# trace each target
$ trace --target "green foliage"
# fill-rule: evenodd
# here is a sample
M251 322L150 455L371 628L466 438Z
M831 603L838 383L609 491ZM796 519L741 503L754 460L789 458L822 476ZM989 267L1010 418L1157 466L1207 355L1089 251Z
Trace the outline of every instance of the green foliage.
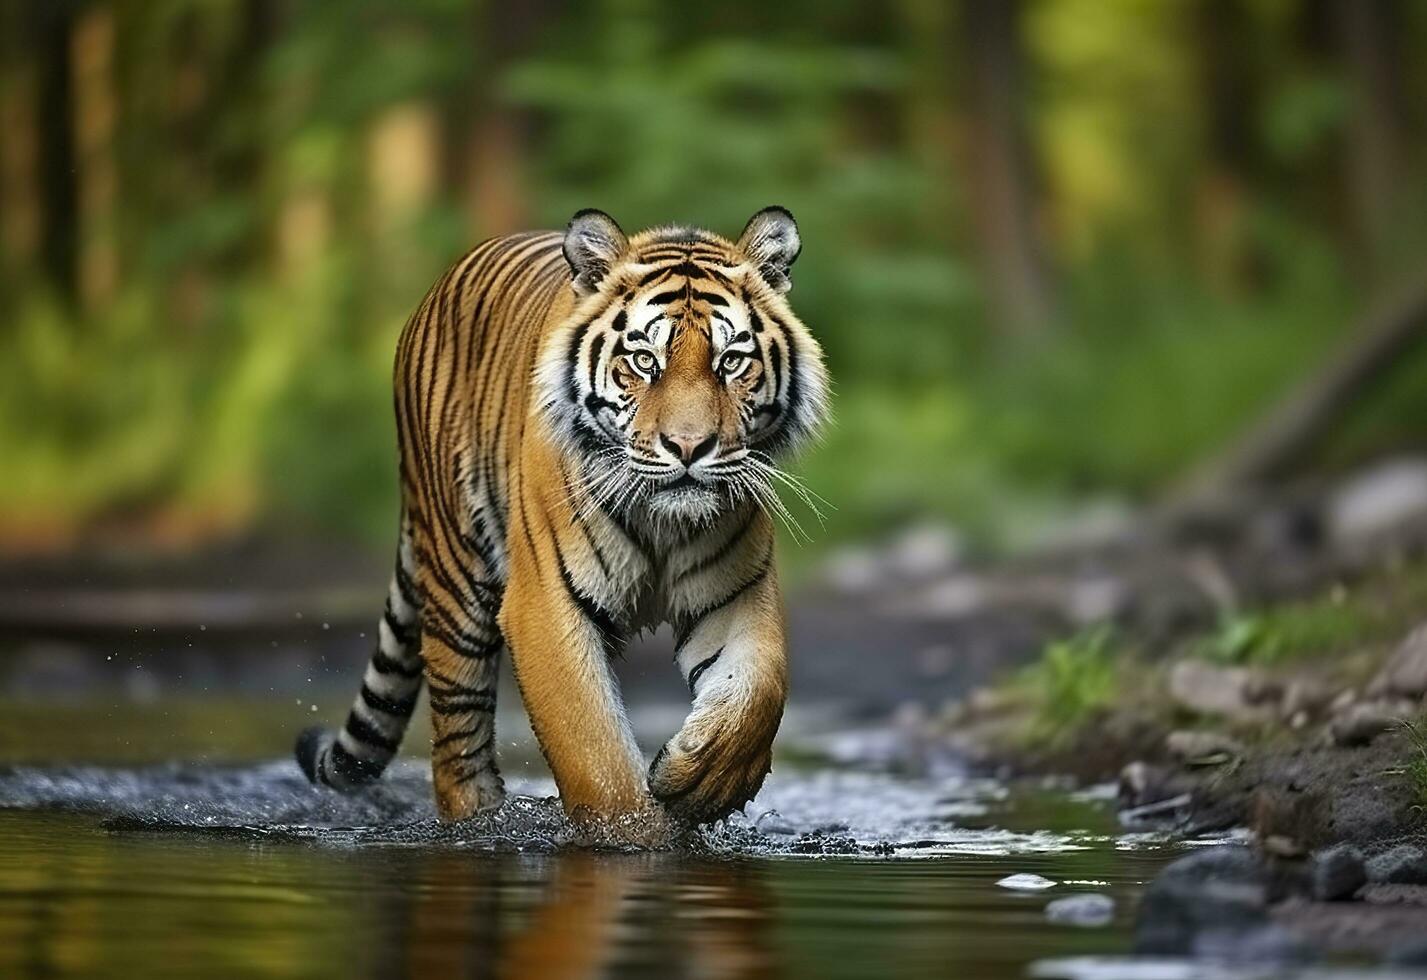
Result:
M1047 645L1039 660L1024 669L1015 679L1014 687L1027 701L1033 712L1027 734L1029 739L1039 743L1059 744L1071 737L1102 711L1110 707L1120 693L1122 675L1129 654L1119 645L1111 628L1099 627Z
M1194 643L1193 650L1200 657L1224 664L1268 666L1300 659L1340 654L1394 640L1418 621L1427 598L1427 567L1419 563L1385 571L1359 584L1352 592L1339 587L1318 598L1238 612L1224 617L1215 629Z
M1226 617L1215 631L1197 646L1201 656L1220 663L1269 665L1342 650L1376 638L1380 633L1378 620L1363 609L1348 604L1327 600L1289 606L1256 613L1243 613Z
M639 0L564 5L515 52L489 37L495 6L463 0L311 0L258 29L244 3L165 0L118 5L115 85L121 290L105 308L83 311L52 282L28 269L0 284L0 436L7 449L0 504L8 523L78 527L116 513L196 512L220 524L314 524L385 541L396 502L389 387L391 351L402 320L450 259L488 231L471 222L464 164L474 114L494 107L520 116L516 164L532 223L558 228L576 208L602 206L629 228L678 220L735 233L758 206L781 202L798 216L805 244L791 300L824 343L836 384L837 422L800 472L834 506L820 543L862 535L928 512L949 518L989 548L1006 545L1067 497L1088 493L1146 497L1231 434L1321 359L1343 335L1362 297L1344 267L1337 157L1353 109L1342 73L1301 47L1291 4L1245 6L1243 67L1260 97L1248 113L1242 162L1217 158L1189 6L1058 0L1027 6L1022 28L1038 214L1057 288L1058 322L1024 343L999 336L987 308L967 159L973 150L963 60L946 56L964 28L948 5L924 2L665 5ZM396 106L427 108L441 130L436 188L415 213L388 227L371 208L373 123ZM1427 405L1427 358L1414 360L1350 417L1327 453L1334 464L1414 440ZM304 194L321 203L326 229L307 268L286 269L273 240ZM1292 648L1298 641L1257 639L1251 646Z

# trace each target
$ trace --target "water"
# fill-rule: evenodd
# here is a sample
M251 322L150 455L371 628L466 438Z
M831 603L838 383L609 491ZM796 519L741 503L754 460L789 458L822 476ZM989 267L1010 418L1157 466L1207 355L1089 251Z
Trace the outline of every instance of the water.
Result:
M425 772L409 761L373 792L347 798L308 787L287 760L245 765L175 764L139 768L22 766L0 775L0 976L154 975L373 976L434 972L501 976L899 977L906 976L1020 977L1034 960L1124 951L1136 893L1173 850L1169 845L1119 837L1103 802L1046 789L1009 790L993 782L961 778L921 779L818 769L777 772L744 817L673 851L626 853L578 846L580 833L563 820L547 780L514 779L515 797L497 816L447 828L434 821ZM1115 922L1099 931L1047 924L1043 908L1052 897L1094 891L1117 899ZM1011 874L1039 874L1058 883L1046 892L1020 892L996 884Z

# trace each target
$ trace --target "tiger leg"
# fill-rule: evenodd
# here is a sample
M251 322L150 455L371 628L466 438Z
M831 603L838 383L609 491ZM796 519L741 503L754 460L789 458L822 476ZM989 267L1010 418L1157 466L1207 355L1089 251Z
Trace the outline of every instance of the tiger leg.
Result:
M578 811L610 816L637 812L652 807L645 785L643 760L629 726L610 663L609 637L588 614L589 601L576 596L555 570L560 560L556 554L535 555L533 540L515 535L510 576L500 614L500 624L510 651L515 673L532 726L556 782L564 808L573 816Z
M767 567L722 605L686 625L675 658L693 697L691 710L679 732L660 749L649 770L650 791L676 819L694 824L721 819L754 797L771 767L771 747L783 713L787 691L786 625L780 593L772 567Z
M342 727L336 735L321 727L308 728L298 738L295 749L297 761L311 782L346 791L377 779L395 755L411 717L422 683L422 666L418 638L419 599L413 577L414 565L409 529L404 519L396 568L378 630L378 643L367 665L361 688Z
M422 576L426 601L422 609L421 646L429 686L432 727L432 777L438 813L443 821L459 820L500 805L506 793L497 768L494 749L494 729L499 656L503 643L494 619L498 596L492 588L474 579L462 579L473 593L456 598L434 573Z

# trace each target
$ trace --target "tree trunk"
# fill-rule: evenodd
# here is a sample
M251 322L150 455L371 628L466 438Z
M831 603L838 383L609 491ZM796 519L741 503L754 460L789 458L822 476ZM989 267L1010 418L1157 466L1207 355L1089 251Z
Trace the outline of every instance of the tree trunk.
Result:
M1368 282L1380 285L1391 270L1385 268L1392 251L1393 233L1402 199L1405 164L1406 128L1400 37L1402 21L1396 0L1335 0L1336 23L1352 99L1346 148L1349 197L1354 208L1359 251L1366 265Z
M1023 336L1041 331L1052 318L1052 292L1035 220L1035 176L1024 122L1023 69L1018 23L1021 4L1016 0L965 0L963 29L968 69L969 120L968 147L972 206L995 317L1007 333Z
M38 85L39 151L41 185L42 233L41 247L46 274L66 298L73 298L76 285L76 242L77 196L73 139L70 58L71 33L74 19L70 3L65 0L30 7L30 32L33 39L39 73Z
M70 47L78 208L78 249L77 286L82 308L91 312L104 308L112 299L119 283L119 269L115 210L118 182L113 146L117 112L114 85L115 16L108 4L96 4L85 9L75 24Z
M531 220L527 191L523 178L530 125L527 111L504 103L499 90L505 74L513 60L528 53L540 24L549 22L553 12L548 0L513 3L484 0L477 16L475 49L481 57L473 92L457 124L466 134L458 179L473 237L484 238L528 228Z
M1322 367L1276 404L1228 449L1198 469L1173 497L1183 502L1211 500L1238 489L1282 477L1304 462L1331 428L1363 393L1388 374L1410 351L1427 340L1427 269L1411 288L1363 319L1349 334L1346 343Z
M24 46L25 27L19 7L8 7L0 11L0 57L5 67L0 74L0 194L0 272L0 283L17 284L33 271L38 260L42 234L40 200L39 148L40 139L37 106L37 67ZM0 301L10 298L0 294Z

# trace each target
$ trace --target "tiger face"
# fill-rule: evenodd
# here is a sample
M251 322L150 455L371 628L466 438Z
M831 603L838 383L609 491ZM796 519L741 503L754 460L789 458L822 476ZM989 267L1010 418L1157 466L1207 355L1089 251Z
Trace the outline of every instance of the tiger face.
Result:
M779 207L756 213L736 243L704 231L676 228L655 229L627 238L612 219L599 211L581 211L570 223L563 246L579 299L571 316L547 338L538 362L539 403L552 432L584 469L584 479L598 505L625 511L642 509L655 519L705 521L746 498L767 506L778 473L776 460L814 434L825 415L828 384L819 345L786 304L789 271L802 246L792 215Z

